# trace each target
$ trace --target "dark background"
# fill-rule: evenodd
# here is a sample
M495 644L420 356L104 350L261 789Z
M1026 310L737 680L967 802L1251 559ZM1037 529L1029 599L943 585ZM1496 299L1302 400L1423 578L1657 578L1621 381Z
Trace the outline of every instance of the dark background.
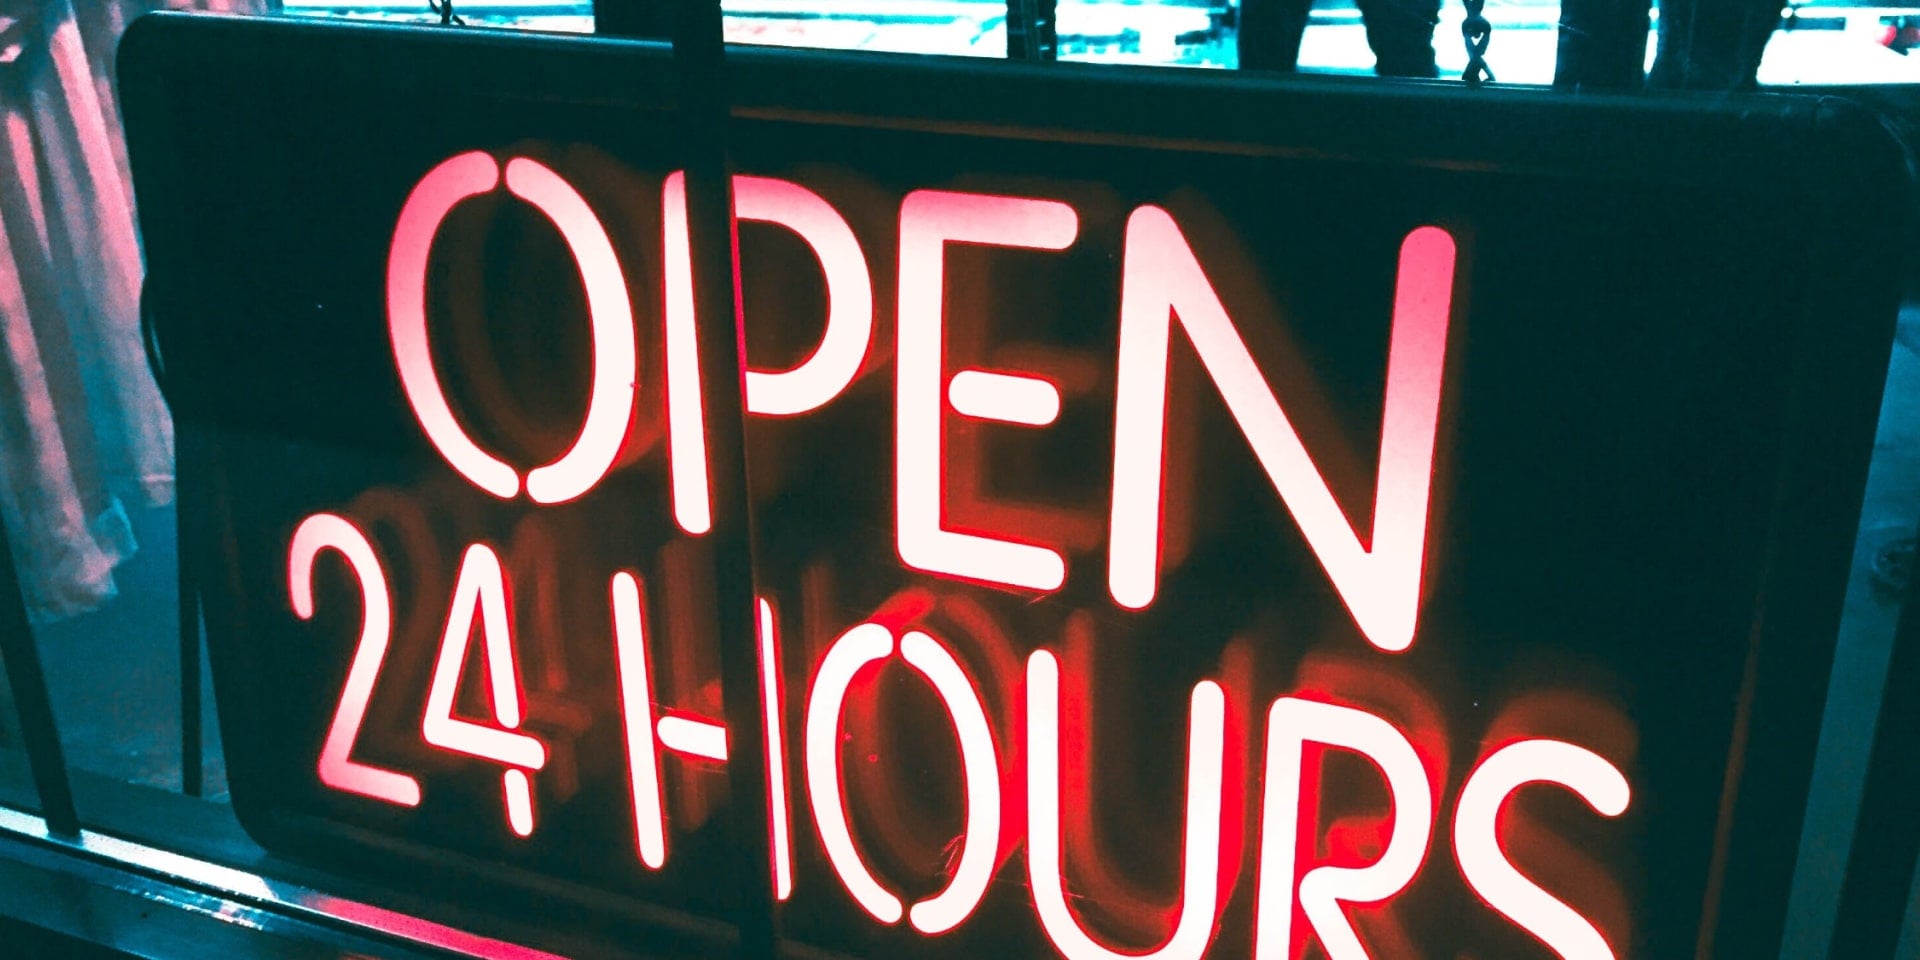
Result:
M1386 916L1360 911L1363 937L1396 923L1425 952L1524 956L1539 946L1475 902L1458 880L1444 840L1461 778L1508 725L1576 740L1614 759L1636 788L1628 814L1608 823L1564 795L1520 801L1531 817L1590 855L1617 889L1560 880L1583 913L1616 896L1631 919L1614 944L1623 955L1669 956L1692 948L1702 919L1749 651L1765 666L1762 719L1800 732L1762 745L1792 777L1741 781L1741 808L1796 829L1852 527L1816 522L1858 501L1872 392L1808 390L1801 378L1817 356L1882 370L1891 310L1828 308L1813 325L1806 264L1823 256L1822 208L1754 185L1618 180L1526 168L1318 158L1300 152L1107 145L753 121L736 128L740 170L798 180L832 200L861 237L875 285L874 369L822 412L750 425L763 592L782 607L789 743L797 747L805 681L826 641L914 587L939 598L924 621L959 651L996 712L1020 686L999 667L1086 625L1093 635L1094 823L1138 901L1174 902L1187 692L1199 678L1233 673L1247 724L1278 696L1307 689L1389 715L1437 762L1438 821L1426 868ZM270 848L326 833L417 855L382 861L396 878L441 850L721 917L728 841L712 824L673 834L668 871L650 878L632 858L601 586L613 568L637 566L662 593L700 593L700 548L675 542L658 443L576 505L536 510L469 490L425 447L393 377L381 303L386 245L401 198L431 164L467 148L540 156L585 192L616 237L641 328L643 426L659 404L657 184L676 159L668 115L593 104L450 98L412 103L349 73L318 89L290 70L218 92L183 70L170 86L182 166L229 171L151 243L221 251L179 287L195 309L168 340L169 365L194 383L178 414L206 490L199 562L218 576L207 617L236 808ZM1389 657L1366 646L1184 345L1175 346L1173 419L1194 450L1167 488L1193 494L1190 550L1144 613L1121 612L1104 595L1104 537L1068 549L1068 583L1048 598L929 578L902 569L892 547L890 331L898 197L924 186L1066 199L1081 215L1080 239L1063 253L949 251L949 369L992 362L994 344L1044 344L1090 376L1049 430L950 427L949 445L977 439L990 496L1105 519L1121 224L1139 202L1171 209L1349 515L1367 523L1395 248L1413 226L1443 224L1461 245L1419 635L1410 653ZM506 542L528 524L558 544L557 639L521 627L520 647L552 648L578 680L548 692L587 721L575 730L536 710L529 726L570 745L579 789L562 798L537 774L540 827L528 842L505 833L496 767L437 756L415 734L444 602L459 551L476 538ZM556 237L525 213L479 203L447 225L482 231L479 304L441 300L442 369L462 349L493 356L501 379L455 401L474 424L522 423L487 439L527 463L569 437L583 398L566 378L584 365L583 316ZM309 512L364 509L374 488L397 517L431 531L425 552L374 530L395 577L396 640L356 756L422 775L428 802L406 813L324 790L311 773L358 624L345 580L320 580L316 621L292 619L283 596L286 537ZM874 735L875 776L845 774L908 826L855 820L876 870L910 898L940 886L929 859L961 823L953 771L896 760L952 748L925 690L894 667L879 676L897 743ZM818 852L791 749L797 893L782 917L790 937L871 955L1045 954L1016 853L968 924L935 942L880 928L852 906ZM784 366L823 316L818 274L789 236L751 226L741 231L749 363ZM1333 758L1325 769L1322 820L1379 815L1383 798L1367 766ZM1139 948L1158 942L1141 903L1092 897L1079 909L1108 943ZM691 678L712 654L697 618L668 615L664 644ZM1244 866L1214 953L1245 950L1254 875ZM667 762L680 828L722 781ZM1249 753L1247 859L1254 856L1260 735ZM439 244L440 269L460 277L460 244ZM1558 893L1552 856L1522 864ZM985 612L1006 636L967 626L963 609Z

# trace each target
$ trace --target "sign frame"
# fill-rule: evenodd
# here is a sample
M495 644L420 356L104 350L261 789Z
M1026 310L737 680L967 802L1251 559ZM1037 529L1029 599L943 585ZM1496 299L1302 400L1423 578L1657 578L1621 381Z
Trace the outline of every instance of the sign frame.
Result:
M1702 910L1699 955L1753 957L1777 953L1811 771L1827 671L1809 677L1805 664L1830 665L1857 515L1863 477L1892 330L1910 176L1903 151L1872 115L1840 100L1802 98L1571 98L1543 91L1210 75L1171 69L1013 63L737 48L729 52L729 97L735 119L963 133L978 136L1515 172L1628 185L1743 186L1805 207L1820 229L1810 257L1790 436L1775 481L1778 496L1761 599L1766 614L1753 628L1740 720L1717 839L1717 893ZM186 556L213 559L231 537L206 425L243 413L215 408L205 396L206 300L229 283L190 203L206 172L187 169L166 118L177 108L168 79L186 76L352 76L422 102L442 96L533 102L590 102L665 114L679 107L669 47L645 41L157 14L132 24L120 49L120 73L149 268L148 281L179 439L181 530ZM532 890L713 946L729 938L715 925L470 859L459 868L485 880L486 900L511 903L517 891ZM283 819L251 807L243 773L232 791L242 823L270 849L327 861L341 860L336 838L414 860L421 851L327 821ZM220 703L259 695L216 654L212 665ZM255 736L222 711L223 735L233 744ZM218 583L217 571L194 569L198 584Z

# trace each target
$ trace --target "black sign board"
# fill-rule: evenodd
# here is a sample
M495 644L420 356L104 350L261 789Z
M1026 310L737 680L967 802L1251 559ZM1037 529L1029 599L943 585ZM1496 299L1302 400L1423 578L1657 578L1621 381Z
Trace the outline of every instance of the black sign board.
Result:
M157 18L131 29L121 63L158 337L182 444L183 524L203 598L236 811L268 849L393 882L471 875L488 910L537 918L562 900L733 923L731 887L751 865L729 823L729 744L765 737L767 825L781 934L792 942L864 957L1760 957L1776 951L1892 319L1906 171L1877 123L1832 101L1569 101L1541 92L1279 82L1211 74L737 51L730 57L758 635L722 636L715 626L697 330L727 318L695 317L675 75L662 45L440 31ZM766 713L729 722L718 680L723 650L758 657Z

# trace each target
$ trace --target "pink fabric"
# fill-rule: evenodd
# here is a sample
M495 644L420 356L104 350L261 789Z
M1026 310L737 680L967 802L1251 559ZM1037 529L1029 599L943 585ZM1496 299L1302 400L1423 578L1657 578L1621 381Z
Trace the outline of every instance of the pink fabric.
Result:
M172 423L146 366L137 325L141 262L118 110L111 96L110 53L130 8L119 4L90 6L80 19L65 2L34 3L23 55L0 72L0 274L0 508L16 552L30 614L41 621L94 609L115 594L113 570L136 550L125 508L168 504L173 496ZM83 24L117 35L84 37Z

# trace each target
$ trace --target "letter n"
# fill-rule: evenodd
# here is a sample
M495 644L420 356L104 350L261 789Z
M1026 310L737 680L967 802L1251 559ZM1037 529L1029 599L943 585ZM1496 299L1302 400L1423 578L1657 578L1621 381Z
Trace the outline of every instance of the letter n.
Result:
M1451 300L1456 245L1446 230L1428 225L1413 230L1402 242L1389 346L1378 474L1370 545L1362 543L1262 374L1177 224L1165 210L1149 205L1135 209L1128 222L1123 265L1109 571L1110 592L1119 604L1137 610L1152 603L1157 583L1170 330L1177 319L1270 480L1366 638L1381 651L1402 651L1412 644L1417 619L1435 441Z

